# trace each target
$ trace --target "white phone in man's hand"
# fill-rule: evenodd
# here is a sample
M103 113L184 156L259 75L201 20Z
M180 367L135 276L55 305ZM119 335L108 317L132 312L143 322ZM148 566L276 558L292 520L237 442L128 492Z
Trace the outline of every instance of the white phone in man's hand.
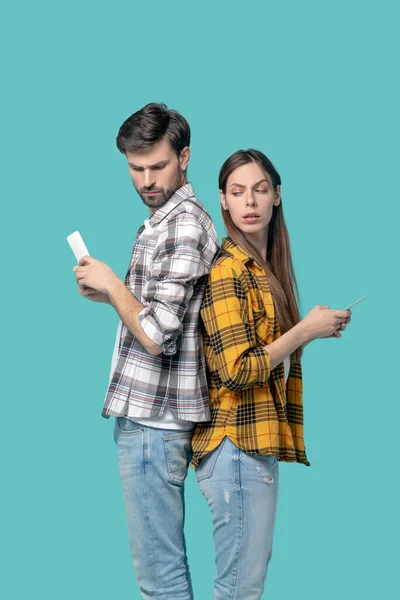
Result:
M83 256L89 255L87 248L79 232L75 231L66 238L75 256L78 263Z
M367 298L367 295L364 296L353 303L344 308L343 310L348 310L366 298Z

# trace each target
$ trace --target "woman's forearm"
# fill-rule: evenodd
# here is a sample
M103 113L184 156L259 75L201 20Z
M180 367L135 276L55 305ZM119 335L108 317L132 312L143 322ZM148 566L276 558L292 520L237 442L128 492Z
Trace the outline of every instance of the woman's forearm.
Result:
M269 355L271 360L270 369L273 369L300 346L306 346L312 339L306 325L301 320L300 322L278 338L278 339L264 347L264 348Z

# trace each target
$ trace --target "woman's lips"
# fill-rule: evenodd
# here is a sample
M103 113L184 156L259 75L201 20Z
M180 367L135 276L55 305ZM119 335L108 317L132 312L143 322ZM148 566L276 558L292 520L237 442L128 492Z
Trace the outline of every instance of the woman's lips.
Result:
M253 215L245 215L243 218L243 220L247 223L255 223L260 220L260 216L256 214L251 214Z

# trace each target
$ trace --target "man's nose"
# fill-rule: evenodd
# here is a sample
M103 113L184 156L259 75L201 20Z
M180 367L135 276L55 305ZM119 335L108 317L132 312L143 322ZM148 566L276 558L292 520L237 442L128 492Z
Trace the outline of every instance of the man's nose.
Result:
M148 187L149 189L153 184L154 186L155 180L154 173L149 169L145 169L144 174L144 181L143 183L144 187Z

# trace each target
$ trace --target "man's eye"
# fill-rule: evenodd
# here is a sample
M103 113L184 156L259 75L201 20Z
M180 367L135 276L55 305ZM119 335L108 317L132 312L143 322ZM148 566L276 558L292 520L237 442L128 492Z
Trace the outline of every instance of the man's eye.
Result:
M238 192L240 191L236 192L233 192L232 195L234 196L238 196L242 194L242 192Z
M266 193L269 191L266 189L259 189L255 190L257 193Z
M154 165L153 170L161 170L165 168L165 165L161 165L163 166L155 166Z

